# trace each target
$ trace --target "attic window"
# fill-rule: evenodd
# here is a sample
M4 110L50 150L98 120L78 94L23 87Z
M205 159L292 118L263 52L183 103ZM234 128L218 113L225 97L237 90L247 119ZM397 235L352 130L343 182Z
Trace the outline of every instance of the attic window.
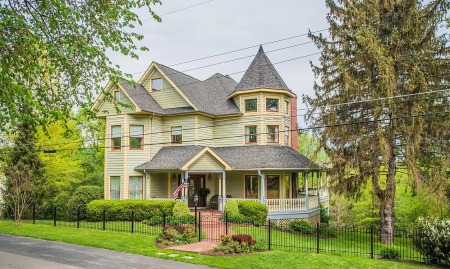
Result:
M114 91L114 103L117 104L120 100L120 91Z
M246 99L245 102L245 112L256 112L257 110L257 99Z
M152 91L160 91L162 88L162 79L160 78L156 78L158 79L152 79L151 81L152 87Z

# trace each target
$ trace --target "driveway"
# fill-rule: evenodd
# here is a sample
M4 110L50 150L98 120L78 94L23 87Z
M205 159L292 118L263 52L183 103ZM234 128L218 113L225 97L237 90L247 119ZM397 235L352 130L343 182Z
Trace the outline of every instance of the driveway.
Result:
M199 268L208 269L209 267L172 261L156 258L124 253L114 251L81 246L64 243L0 234L0 268L17 269L39 268L54 269L77 269L81 268L110 269L129 269L184 268L188 269Z

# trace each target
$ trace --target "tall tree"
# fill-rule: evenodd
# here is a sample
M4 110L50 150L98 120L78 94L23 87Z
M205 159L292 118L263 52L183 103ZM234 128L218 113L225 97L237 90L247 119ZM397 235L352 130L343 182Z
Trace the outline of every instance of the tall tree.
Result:
M406 166L414 185L439 183L442 176L429 171L443 171L443 162L449 158L449 97L448 86L450 57L447 36L436 34L448 7L448 1L440 0L427 1L411 0L327 0L329 31L329 37L310 34L311 38L321 50L320 66L311 65L318 81L314 87L316 97L304 97L314 108L306 118L316 126L327 127L317 129L323 146L333 165L331 173L333 188L338 192L349 195L357 195L367 182L372 182L374 193L380 198L380 240L384 243L392 242L394 223L394 202L396 190L396 173L399 165ZM377 98L386 98L379 101L358 102ZM433 94L421 94L433 90ZM410 95L402 98L396 98L401 95Z
M22 121L16 128L15 135L13 139L13 146L5 148L2 155L5 166L4 170L6 178L2 192L5 207L4 208L6 215L12 214L16 225L18 225L24 212L29 208L30 204L39 200L41 195L40 188L43 182L43 164L40 159L35 144L35 130L34 126L26 121Z
M139 8L147 8L151 16L159 22L160 18L150 8L160 0L106 0L102 1L92 0L70 1L11 0L7 1L1 0L0 5L0 116L0 131L15 125L20 117L18 104L27 104L35 111L34 116L39 125L45 126L47 122L64 118L69 115L73 106L86 107L91 104L94 96L98 95L101 90L100 82L115 81L126 77L120 70L118 65L113 64L108 56L108 51L115 51L134 58L138 58L137 52L147 48L137 46L136 41L144 37L132 30L136 25L142 23L135 11Z

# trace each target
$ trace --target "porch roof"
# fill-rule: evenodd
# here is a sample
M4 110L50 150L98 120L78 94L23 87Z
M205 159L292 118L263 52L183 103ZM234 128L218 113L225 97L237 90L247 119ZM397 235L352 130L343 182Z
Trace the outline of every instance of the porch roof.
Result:
M318 170L322 168L298 152L287 146L263 145L256 145L254 146L211 147L209 148L224 162L233 170L256 170L260 169L265 170L275 169L300 170ZM203 150L208 147L203 146L177 146L175 147L164 147L159 150L152 160L144 163L134 168L137 170L180 170Z

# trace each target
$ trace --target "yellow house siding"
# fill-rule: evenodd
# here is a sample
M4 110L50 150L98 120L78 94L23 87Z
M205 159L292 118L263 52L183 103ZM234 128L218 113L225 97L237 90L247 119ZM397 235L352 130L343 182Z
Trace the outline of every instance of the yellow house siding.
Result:
M241 97L239 96L237 96L233 98L233 100L237 106L240 110L241 112L243 111L241 103Z
M242 172L230 172L232 173L227 173L226 182L226 195L231 195L233 199L234 198L244 198L245 196L245 190L244 173Z
M215 124L214 135L215 147L235 146L239 146L244 145L245 137L244 138L245 132L245 125L258 125L257 118L250 116L246 117L240 117L217 121Z
M199 116L198 119L198 127L197 131L198 135L197 134L198 140L199 140L197 144L199 145L210 146L214 146L215 144L215 140L211 138L215 137L214 136L214 126L215 124L213 120L206 117L203 117Z
M150 197L153 198L167 198L167 192L168 188L167 181L167 173L152 173L150 174L151 178L151 190Z
M185 107L189 107L189 105L186 101L168 81L164 79L162 75L158 70L154 70L154 71L144 83L143 86L149 91L152 96L158 103L164 109L168 108ZM151 91L151 79L162 78L162 90L158 91Z
M123 148L119 151L115 151L111 150L112 145L111 140L111 126L120 125L121 127L121 135L124 136L124 116L117 116L115 117L108 117L106 125L105 135L106 139L105 144L106 149L105 160L105 181L106 179L105 188L106 188L105 193L109 191L109 181L111 176L121 176L120 189L120 195L121 199L124 199L125 192L124 171L125 171L124 164L124 153ZM124 142L122 138L122 145Z
M127 149L126 153L127 155L127 174L140 174L135 171L135 167L149 161L148 156L148 152L150 148L150 145L146 145L146 138L150 132L147 124L148 124L147 116L133 116L129 115L127 119L127 124L125 132L125 136L127 137L127 145L126 143ZM130 128L133 125L140 125L144 127L144 146L142 150L133 150L129 148L129 144Z
M164 146L170 145L171 137L171 127L178 126L182 126L182 144L172 144L175 145L184 145L182 146L191 145L196 145L195 138L195 132L196 134L195 125L195 115L187 115L189 116L172 117L164 119L164 132L163 134L165 138L165 142L168 142Z
M101 117L115 115L120 115L124 114L133 113L136 109L129 98L127 97L125 93L117 88L112 89L114 90L110 90L112 95L114 91L118 90L120 93L120 102L130 106L132 107L127 107L119 106L120 112L119 114L117 113L115 105L109 101L105 101L104 99L99 107L99 111L96 115L97 117Z
M167 131L164 127L164 123L161 117L154 117L151 123L153 127L149 129L151 143L150 141L150 158L153 158L158 151L164 146L166 146L169 144L163 144L167 142L167 135L166 131Z
M189 168L189 170L198 170L202 171L213 170L223 170L224 166L220 164L217 160L208 153L206 152L195 161Z

